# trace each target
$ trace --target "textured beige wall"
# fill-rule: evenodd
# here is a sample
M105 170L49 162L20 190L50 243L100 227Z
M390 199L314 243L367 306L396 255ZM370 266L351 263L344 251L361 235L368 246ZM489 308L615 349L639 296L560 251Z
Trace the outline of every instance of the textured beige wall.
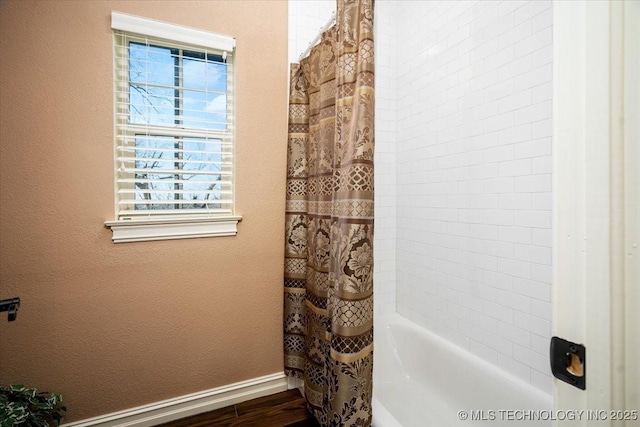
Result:
M287 1L1 1L0 6L0 299L20 295L22 303L17 322L7 323L6 316L0 317L0 384L21 383L62 393L69 408L68 422L282 371L282 284L285 165L286 155ZM237 41L237 212L245 217L235 237L115 244L102 222L113 218L113 136L112 37L109 14L114 10L234 36Z

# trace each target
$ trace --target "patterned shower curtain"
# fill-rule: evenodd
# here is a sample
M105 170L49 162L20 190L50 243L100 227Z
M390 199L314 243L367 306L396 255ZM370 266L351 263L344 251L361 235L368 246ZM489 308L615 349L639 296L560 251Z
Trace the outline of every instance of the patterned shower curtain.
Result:
M374 79L373 0L337 0L336 24L323 34L321 41L301 63L291 65L288 143L285 270L284 294L285 298L284 329L285 369L288 375L302 379L308 406L322 426L370 426L371 420L373 345L373 225L374 189L373 185L374 121Z

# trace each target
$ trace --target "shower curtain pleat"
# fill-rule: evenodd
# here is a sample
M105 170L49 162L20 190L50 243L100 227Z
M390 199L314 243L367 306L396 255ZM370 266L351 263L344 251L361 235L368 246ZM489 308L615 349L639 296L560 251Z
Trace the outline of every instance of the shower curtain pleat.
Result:
M290 85L285 246L285 302L284 325L285 369L288 375L302 379L309 408L322 426L369 426L371 422L373 348L373 213L374 91L373 0L338 0L335 26L325 31L320 42L300 64L292 64Z

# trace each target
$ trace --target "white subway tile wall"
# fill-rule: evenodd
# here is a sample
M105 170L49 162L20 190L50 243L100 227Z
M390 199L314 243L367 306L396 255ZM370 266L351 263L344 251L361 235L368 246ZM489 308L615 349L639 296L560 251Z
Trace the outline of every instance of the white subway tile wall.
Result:
M551 330L551 178L552 8L550 0L527 1L461 1L397 2L397 33L397 166L397 312L432 330L545 391L552 391L547 349Z
M396 109L397 87L396 71L397 21L396 3L392 0L378 0L375 4L374 18L375 44L375 88L376 92L375 111L375 169L374 173L375 191L374 272L374 315L396 312L396 250L397 232L396 215L397 175L396 140L397 130Z
M297 62L301 53L305 51L309 44L315 37L330 18L333 11L335 11L336 4L335 0L288 0L288 53L289 63L293 63Z
M376 145L375 314L396 311L550 394L551 382L547 352L551 329L551 267L552 64L552 6L549 0L517 1L409 1L377 0L375 14L376 36ZM335 1L289 0L289 59L294 63L335 9Z

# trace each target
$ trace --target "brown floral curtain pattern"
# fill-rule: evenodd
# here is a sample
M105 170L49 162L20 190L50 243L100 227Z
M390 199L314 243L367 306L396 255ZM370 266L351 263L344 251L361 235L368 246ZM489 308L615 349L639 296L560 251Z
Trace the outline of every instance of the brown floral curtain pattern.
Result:
M335 26L324 32L321 41L300 64L291 64L288 146L285 268L285 304L284 323L285 369L288 375L302 379L309 407L322 426L369 426L371 422L373 344L373 217L374 85L373 0L338 0Z

